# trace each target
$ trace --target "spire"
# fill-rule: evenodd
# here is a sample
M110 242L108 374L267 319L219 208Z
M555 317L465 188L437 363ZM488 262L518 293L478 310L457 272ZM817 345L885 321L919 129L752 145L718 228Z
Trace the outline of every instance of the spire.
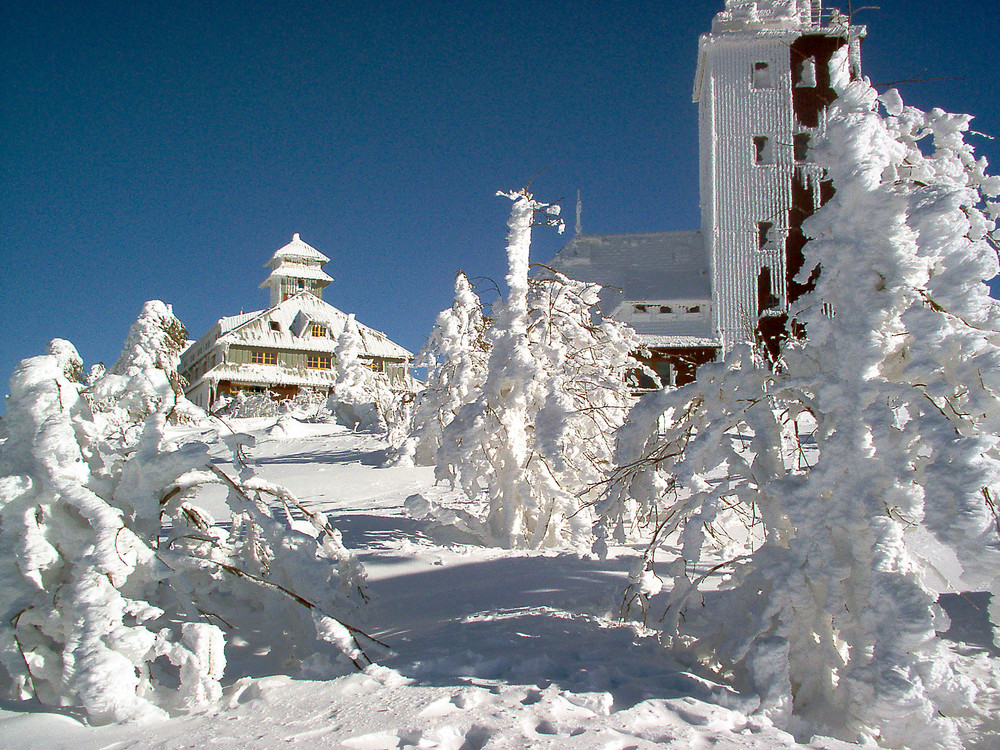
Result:
M578 189L577 193L576 212L575 235L579 235L582 234L582 204L580 190Z

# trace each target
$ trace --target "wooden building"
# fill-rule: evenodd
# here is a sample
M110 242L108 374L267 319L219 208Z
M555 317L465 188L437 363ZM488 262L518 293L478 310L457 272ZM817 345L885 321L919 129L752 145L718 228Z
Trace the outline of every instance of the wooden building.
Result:
M322 300L323 289L334 280L321 269L329 259L295 235L290 243L277 250L266 265L273 270L260 286L269 290L270 306L263 310L220 318L211 329L188 347L181 355L180 373L187 381L186 396L199 406L209 410L219 397L239 393L270 393L277 398L291 398L303 389L326 394L336 379L336 343L349 315ZM391 340L383 333L358 323L359 333L363 346L362 359L395 390L411 391L414 384L407 371L412 354Z

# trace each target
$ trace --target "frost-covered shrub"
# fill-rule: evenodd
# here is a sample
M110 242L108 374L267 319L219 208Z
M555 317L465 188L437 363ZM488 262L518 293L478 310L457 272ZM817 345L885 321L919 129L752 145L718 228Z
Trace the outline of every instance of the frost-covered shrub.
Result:
M430 336L415 364L428 369L425 387L416 397L409 433L394 460L401 465L434 465L444 427L451 422L459 408L477 394L485 377L489 352L485 321L481 303L464 273L456 274L454 304L439 314Z
M703 369L695 386L644 398L619 436L618 482L602 504L605 537L636 518L649 521L655 547L676 531L681 555L658 572L673 579L663 623L667 644L760 694L763 713L804 736L815 730L853 740L867 738L893 748L961 747L959 731L987 718L971 697L937 633L948 626L931 587L991 591L993 628L1000 624L1000 542L995 501L1000 475L1000 336L1000 311L983 283L998 272L993 232L1000 184L964 140L970 118L904 107L895 91L883 96L884 114L868 81L848 81L845 59L835 58L833 71L838 93L816 158L827 167L837 194L808 221L803 279L820 266L815 290L801 298L792 313L806 331L806 339L788 343L774 372L762 369L745 349L734 352L722 364ZM759 540L721 556L713 541L727 515L756 528ZM652 548L632 583L638 597L653 595ZM717 591L703 585L721 571L728 575Z
M267 653L266 662L256 667L325 675L366 660L353 630L338 618L355 616L365 597L363 570L322 515L306 512L287 490L255 479L244 470L237 476L218 468L220 447L236 465L245 436L217 436L210 442L172 442L164 431L175 401L163 398L135 429L123 428L121 412L92 412L79 377L80 358L68 342L55 341L48 355L23 360L11 379L6 418L7 438L0 447L0 690L13 699L35 698L47 704L81 706L91 722L125 721L208 708L220 695L227 661ZM141 404L162 361L141 363L115 386L126 404ZM201 505L202 490L211 484L224 486L226 515L217 522ZM158 347L129 336L135 352L150 352ZM292 520L292 509L307 521Z
M611 448L607 436L624 421L630 401L624 373L635 365L628 356L638 343L627 327L602 318L595 308L600 288L574 281L552 271L529 283L530 230L539 216L547 224L559 224L557 207L537 202L526 190L507 195L513 200L508 239L508 298L495 309L496 319L490 334L492 347L483 384L475 399L463 405L444 428L437 458L437 477L457 483L470 498L482 498L489 508L484 523L486 542L511 547L578 545L588 542L593 521L585 494L609 467Z

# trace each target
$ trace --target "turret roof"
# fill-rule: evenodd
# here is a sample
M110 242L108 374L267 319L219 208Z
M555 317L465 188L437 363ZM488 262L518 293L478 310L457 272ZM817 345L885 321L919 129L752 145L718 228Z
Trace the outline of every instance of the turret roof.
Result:
M308 244L301 240L299 233L294 233L291 242L277 250L264 266L274 268L286 261L303 262L309 265L321 265L327 263L330 259Z

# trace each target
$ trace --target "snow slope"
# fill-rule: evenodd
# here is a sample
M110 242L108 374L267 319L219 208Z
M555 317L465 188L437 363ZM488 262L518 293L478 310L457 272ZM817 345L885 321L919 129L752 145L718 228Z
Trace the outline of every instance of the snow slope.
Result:
M371 435L355 435L335 425L296 423L284 418L281 430L270 420L244 420L239 427L255 433L259 443L249 453L262 476L286 485L308 505L326 511L367 567L373 598L367 630L393 649L373 654L379 666L329 682L296 681L280 675L254 675L229 686L217 713L138 725L86 727L70 714L43 710L25 711L24 704L0 704L0 746L7 748L222 748L333 747L366 750L409 747L454 749L547 747L560 748L846 748L854 746L821 737L804 746L763 720L747 716L757 702L674 666L651 633L606 616L616 609L629 570L639 556L628 548L614 549L607 563L567 554L519 552L466 545L408 516L403 503L411 493L444 494L433 486L433 468L380 468L386 445Z

